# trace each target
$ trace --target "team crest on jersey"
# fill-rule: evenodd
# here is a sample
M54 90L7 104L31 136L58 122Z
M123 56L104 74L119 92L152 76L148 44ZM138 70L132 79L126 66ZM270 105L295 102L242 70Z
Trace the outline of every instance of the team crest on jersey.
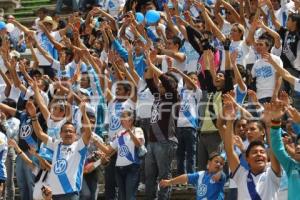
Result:
M200 184L197 189L197 192L199 196L205 196L207 192L207 185L204 184Z
M126 154L127 156L129 152L129 148L125 145L123 145L119 147L119 156L122 157L126 157Z
M110 123L110 130L114 131L119 129L121 125L121 123L119 117L113 116L112 117Z
M183 105L180 107L180 112L182 112L189 111L190 107L190 106L188 101L184 101Z
M22 125L20 132L20 137L24 139L25 138L29 137L32 133L33 130L32 129L31 125L27 124L23 126Z
M54 172L57 176L58 175L62 174L66 171L68 163L67 162L65 159L59 159L55 162L54 167Z

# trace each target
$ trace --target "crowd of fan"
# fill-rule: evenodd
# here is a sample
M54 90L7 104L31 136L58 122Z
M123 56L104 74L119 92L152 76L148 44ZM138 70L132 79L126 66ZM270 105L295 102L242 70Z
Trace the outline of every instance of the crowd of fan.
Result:
M195 188L197 200L204 199L212 200L226 199L253 200L300 199L298 192L300 185L300 107L300 0L210 0L203 2L195 0L143 0L72 1L74 10L65 20L59 16L64 0L57 0L56 14L51 14L44 8L39 9L33 27L23 25L10 14L0 23L0 198L15 199L15 189L13 178L15 174L22 200L40 199L83 200L97 199L98 194L99 172L104 172L105 199L136 200L137 190L145 190L146 199L170 200L173 187L177 185L186 189ZM224 194L225 184L229 190Z

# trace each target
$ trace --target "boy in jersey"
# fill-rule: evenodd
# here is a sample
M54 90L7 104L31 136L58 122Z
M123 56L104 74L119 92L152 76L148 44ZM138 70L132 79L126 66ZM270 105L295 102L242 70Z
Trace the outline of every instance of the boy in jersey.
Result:
M246 159L248 163L250 170L245 169L240 163L240 161L237 155L234 150L233 139L233 121L236 116L236 111L233 106L232 102L225 102L223 109L224 116L227 121L226 122L225 133L223 137L225 149L229 164L229 167L232 173L231 178L236 182L238 190L238 199L241 200L251 199L272 200L277 199L277 194L279 190L280 183L281 169L280 165L271 151L270 153L271 165L267 165L268 158L264 143L258 140L252 141L249 145L246 151Z
M185 87L180 89L180 102L179 117L177 120L176 135L178 140L177 159L177 171L178 175L185 174L185 170L188 173L192 173L195 171L196 157L196 138L198 125L198 104L202 96L202 92L198 85L198 78L196 73L192 72L188 73L187 75L175 67L172 67L168 70L178 74L183 77L185 83ZM184 163L186 159L186 169Z
M160 180L160 187L166 187L171 186L177 184L183 184L187 183L192 184L196 187L196 200L207 199L217 199L219 200L224 199L224 185L226 181L226 176L222 171L224 164L224 159L221 155L215 152L210 155L206 171L200 171L195 173L189 174L184 174L175 178L167 180Z
M37 137L44 143L53 151L52 167L48 179L48 183L52 191L53 197L54 200L58 199L79 200L79 192L81 189L83 174L83 169L87 150L87 146L90 140L92 132L90 122L86 112L86 106L85 101L81 103L80 107L83 118L83 122L85 125L83 129L82 137L76 141L76 131L74 126L71 122L66 122L61 128L60 137L61 135L61 140L56 140L50 137L45 133L42 130L37 120L36 115L36 109L33 103L29 102L28 108L28 112L30 116L35 130L40 130L36 132Z

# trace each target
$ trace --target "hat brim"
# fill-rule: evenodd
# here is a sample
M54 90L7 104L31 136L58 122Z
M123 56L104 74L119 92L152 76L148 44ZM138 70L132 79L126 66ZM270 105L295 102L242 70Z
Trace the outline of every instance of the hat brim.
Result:
M52 30L55 30L58 26L58 24L53 20L46 20L42 21L43 25L44 23L48 23L52 25Z

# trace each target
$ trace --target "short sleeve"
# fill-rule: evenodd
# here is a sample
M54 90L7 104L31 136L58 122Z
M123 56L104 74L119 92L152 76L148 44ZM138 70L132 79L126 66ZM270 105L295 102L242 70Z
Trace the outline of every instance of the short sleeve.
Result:
M26 93L24 99L24 100L28 100L30 97L34 95L34 92L31 88L30 86L28 89L27 87Z
M52 64L52 68L59 71L60 69L60 62L59 61L54 59Z
M59 42L63 39L62 38L59 32L59 31L56 31L51 33L52 37L54 37L55 41Z
M248 172L245 168L240 165L239 165L235 172L234 171L231 175L231 178L235 181L238 186L244 183L242 181L246 176L247 178Z
M56 140L53 138L49 136L48 135L47 148L48 148L52 150L53 151L54 151L59 142L60 141Z
M276 186L277 187L281 186L280 185L281 176L279 177L276 175L272 168L273 167L269 167L267 173L267 178L268 176L271 180Z
M134 131L136 132L134 132L135 136L139 139L140 139L144 140L142 141L145 142L143 130L141 128L137 127L137 129L136 127Z
M87 147L87 145L85 145L84 141L83 143L83 139L81 136L80 139L78 139L76 147L76 149L80 150Z
M255 70L256 65L254 64L251 70L251 75L252 77L256 77Z
M187 174L188 181L188 185L189 184L197 185L199 177L201 172L196 172L198 173Z
M295 81L294 90L298 92L300 92L300 79L296 79Z
M118 148L118 137L116 137L111 143L110 141L110 145L113 149L117 150Z

